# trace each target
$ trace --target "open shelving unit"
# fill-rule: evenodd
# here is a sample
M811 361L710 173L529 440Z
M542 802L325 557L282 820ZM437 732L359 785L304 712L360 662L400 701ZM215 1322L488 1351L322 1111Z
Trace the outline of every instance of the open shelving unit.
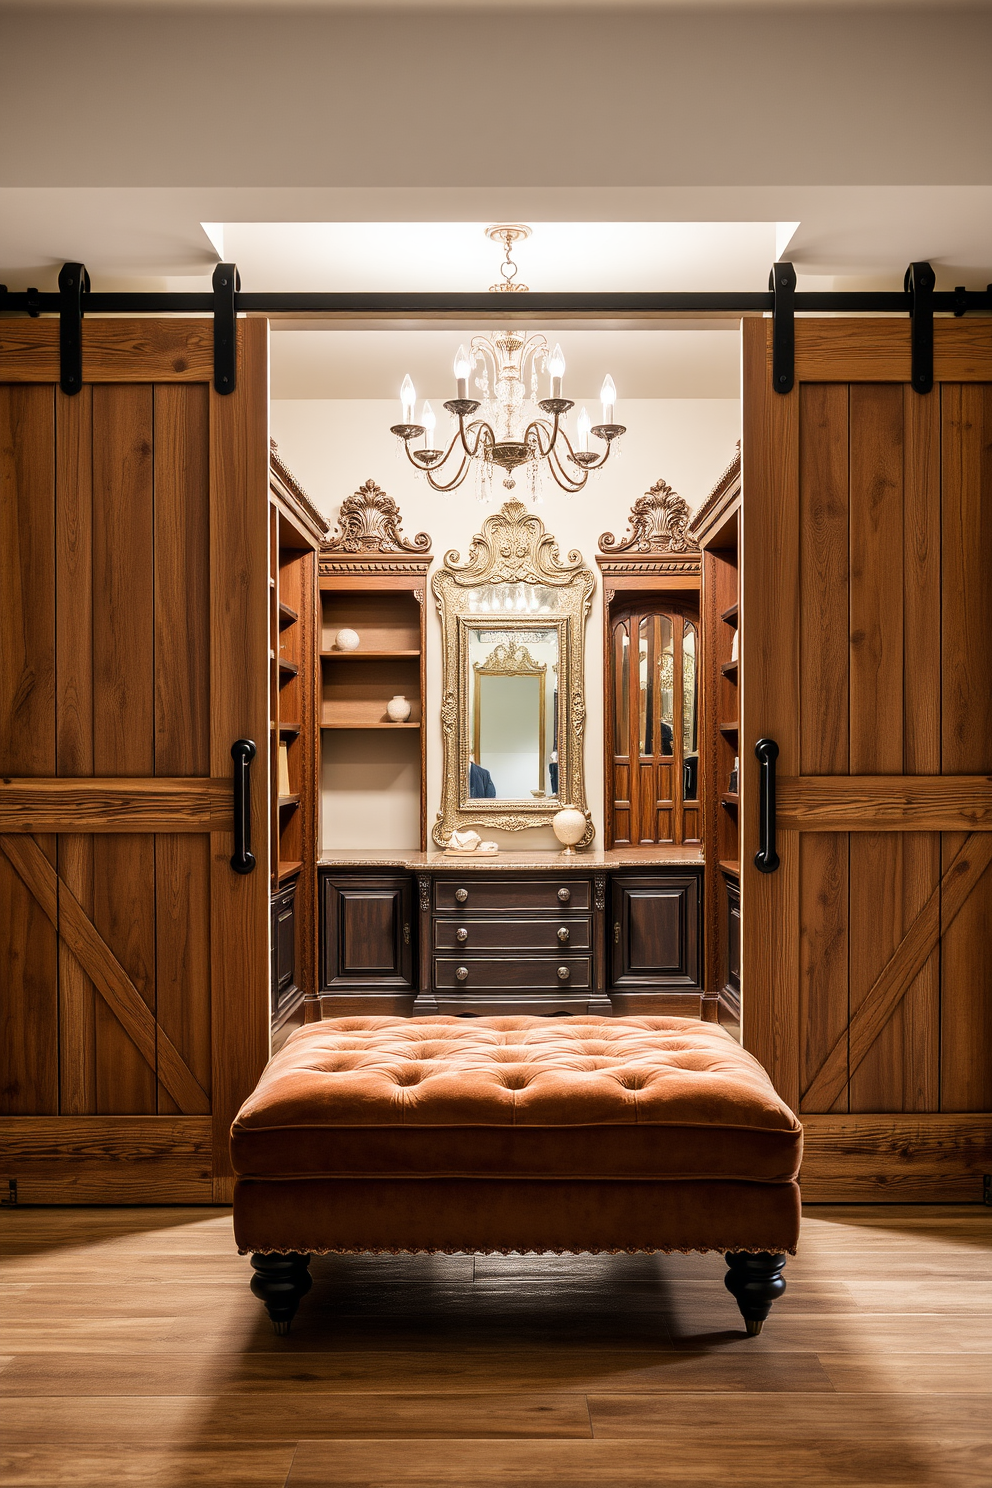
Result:
M302 1019L302 999L317 986L316 885L318 780L316 656L318 640L317 585L317 554L328 527L273 447L270 456L270 723L269 754L270 802L270 875L272 921L271 1014L274 1049Z
M427 846L426 789L426 741L423 724L426 689L426 579L431 560L426 537L409 544L400 533L400 517L394 502L370 480L342 505L338 532L322 547L319 563L319 683L318 722L324 780L346 776L358 760L382 759L383 789L399 776L416 779L419 796L419 849ZM389 701L401 695L411 704L407 721L393 722L386 711ZM345 628L359 634L359 647L348 651L336 646L336 635ZM398 736L396 745L371 743L390 732Z
M704 796L704 815L706 988L718 992L721 1021L734 1025L740 1022L740 795L731 773L740 754L739 719L740 658L734 643L739 636L739 530L741 495L740 450L697 514L690 529L702 548L702 704L703 750L709 787Z

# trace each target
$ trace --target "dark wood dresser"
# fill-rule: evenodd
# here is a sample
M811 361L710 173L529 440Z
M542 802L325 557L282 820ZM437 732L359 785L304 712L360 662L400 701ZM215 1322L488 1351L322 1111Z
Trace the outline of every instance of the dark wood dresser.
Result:
M370 1013L455 1015L665 1013L681 1016L713 1016L702 993L701 915L703 867L697 850L679 848L585 853L569 859L554 853L503 853L493 861L453 859L436 853L338 853L320 863L321 1000L324 1016Z

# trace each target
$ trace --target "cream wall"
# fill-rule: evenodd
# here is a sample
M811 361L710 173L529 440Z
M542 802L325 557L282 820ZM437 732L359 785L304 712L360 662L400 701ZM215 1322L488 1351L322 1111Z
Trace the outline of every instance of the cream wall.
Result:
M586 632L586 689L588 709L585 762L587 795L600 845L603 819L602 646L602 595L594 559L601 532L623 534L632 502L662 476L696 509L731 460L739 433L740 413L737 399L624 400L616 414L627 426L621 458L591 479L584 492L569 497L546 480L538 513L563 550L577 548L598 578ZM471 480L451 496L435 493L407 463L388 427L400 416L395 400L272 400L270 426L283 457L321 511L333 520L341 501L371 477L399 503L407 536L423 530L431 536L435 566L452 547L464 556L485 515L496 508L477 501ZM326 759L321 838L324 847L417 847L413 772L391 756L364 764L359 757L332 768ZM433 824L439 803L442 754L440 727L440 630L433 602L428 607L428 693L425 711L427 738L428 828ZM549 830L507 835L505 846L558 846ZM594 416L599 408L593 395L583 397ZM512 494L530 499L522 484ZM431 400L440 408L443 392Z

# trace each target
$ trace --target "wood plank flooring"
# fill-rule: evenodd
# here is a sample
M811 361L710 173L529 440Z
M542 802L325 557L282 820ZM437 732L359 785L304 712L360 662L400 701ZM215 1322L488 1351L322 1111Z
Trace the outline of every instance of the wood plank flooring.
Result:
M987 1488L992 1437L992 1211L980 1207L814 1206L806 1210L800 1255L787 1266L788 1290L758 1339L745 1338L718 1256L324 1258L313 1261L314 1284L288 1338L277 1338L248 1289L249 1262L234 1251L229 1210L216 1209L22 1209L0 1215L3 1263L0 1373L3 1423L0 1477L7 1488L201 1488L645 1488L671 1484L697 1488Z

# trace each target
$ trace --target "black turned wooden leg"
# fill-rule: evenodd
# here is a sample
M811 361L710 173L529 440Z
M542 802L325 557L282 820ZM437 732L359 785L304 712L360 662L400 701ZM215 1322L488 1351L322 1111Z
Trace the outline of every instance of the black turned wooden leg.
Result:
M761 1332L762 1326L770 1311L772 1303L780 1297L787 1287L782 1273L786 1260L784 1253L726 1253L725 1258L729 1268L725 1276L725 1285L735 1298L746 1325L747 1334L754 1337Z
M301 1299L310 1289L313 1282L308 1270L310 1259L309 1254L289 1253L285 1254L252 1254L251 1261L254 1273L251 1282L251 1292L264 1303L277 1335L287 1335Z

